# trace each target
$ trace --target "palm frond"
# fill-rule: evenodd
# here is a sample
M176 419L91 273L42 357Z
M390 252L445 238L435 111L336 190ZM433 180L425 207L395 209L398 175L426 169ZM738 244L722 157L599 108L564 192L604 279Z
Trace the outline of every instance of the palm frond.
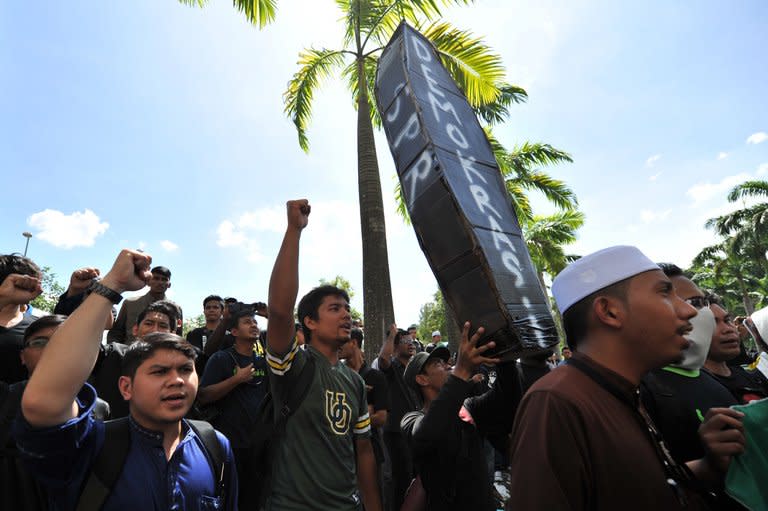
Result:
M736 186L730 191L727 197L730 202L734 202L740 198L753 197L768 197L768 181L756 180L747 181Z
M509 107L513 104L518 104L527 101L528 96L526 91L520 87L513 85L503 85L499 87L500 93L496 101L479 105L474 108L476 114L488 124L497 124L503 122L508 118L509 112Z
M233 0L233 6L240 12L244 14L246 18L251 24L256 25L260 28L263 28L275 19L277 8L277 0ZM177 0L182 4L201 7L208 3L209 0Z
M469 31L457 29L447 22L435 22L423 29L422 33L432 42L441 58L442 62L459 87L465 94L470 105L475 106L493 103L499 99L505 76L505 70L500 56L494 53L480 38L476 37Z
M309 145L306 130L311 117L311 110L314 93L319 85L321 79L328 77L333 69L342 65L344 61L344 54L340 51L324 49L309 49L300 53L299 63L300 68L291 79L283 96L285 105L284 112L293 122L297 130L300 146L305 152L309 150Z

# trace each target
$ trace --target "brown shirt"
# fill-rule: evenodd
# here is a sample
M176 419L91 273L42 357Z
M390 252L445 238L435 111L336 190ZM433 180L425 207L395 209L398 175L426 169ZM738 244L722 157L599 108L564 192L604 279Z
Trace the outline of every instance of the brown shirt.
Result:
M577 368L565 365L557 368L536 382L522 400L512 432L511 505L514 509L579 510L658 510L703 509L696 497L689 495L689 507L681 507L674 492L666 482L666 477L652 440L631 409ZM582 354L573 356L590 365L631 400L636 399L636 388L621 376L597 364Z

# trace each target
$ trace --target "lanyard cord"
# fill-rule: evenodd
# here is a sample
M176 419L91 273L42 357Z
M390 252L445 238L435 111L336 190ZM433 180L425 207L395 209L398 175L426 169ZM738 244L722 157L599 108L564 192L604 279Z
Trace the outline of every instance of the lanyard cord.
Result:
M685 493L679 484L683 482L691 482L691 476L687 468L676 462L669 452L660 433L640 401L639 396L639 390L635 389L635 403L631 400L620 390L614 385L608 381L598 372L583 361L572 358L565 363L581 371L596 383L615 397L629 408L642 427L649 433L658 458L662 462L667 484L671 487L681 506L686 507L688 502Z

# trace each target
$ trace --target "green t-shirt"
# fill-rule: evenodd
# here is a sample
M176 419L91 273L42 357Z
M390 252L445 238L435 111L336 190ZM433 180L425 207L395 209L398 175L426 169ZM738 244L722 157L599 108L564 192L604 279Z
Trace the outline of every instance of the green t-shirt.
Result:
M276 455L271 494L267 503L267 509L280 510L358 510L362 508L356 476L355 438L369 438L370 425L364 381L357 373L340 363L332 365L326 357L310 346L301 350L294 342L288 355L279 356L268 351L267 358L270 369L270 382L276 410L285 402L285 390L289 380L297 378L308 357L313 357L315 364L315 372L311 387L302 403L287 422L286 432Z

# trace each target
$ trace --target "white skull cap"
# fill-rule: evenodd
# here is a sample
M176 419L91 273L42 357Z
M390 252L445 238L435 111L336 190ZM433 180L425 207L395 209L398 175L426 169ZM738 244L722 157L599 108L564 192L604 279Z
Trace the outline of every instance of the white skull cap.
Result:
M552 293L561 313L565 313L570 307L586 297L613 284L647 271L659 270L659 266L642 253L638 248L631 246L613 246L598 251L578 259L569 265L554 278L552 285Z

